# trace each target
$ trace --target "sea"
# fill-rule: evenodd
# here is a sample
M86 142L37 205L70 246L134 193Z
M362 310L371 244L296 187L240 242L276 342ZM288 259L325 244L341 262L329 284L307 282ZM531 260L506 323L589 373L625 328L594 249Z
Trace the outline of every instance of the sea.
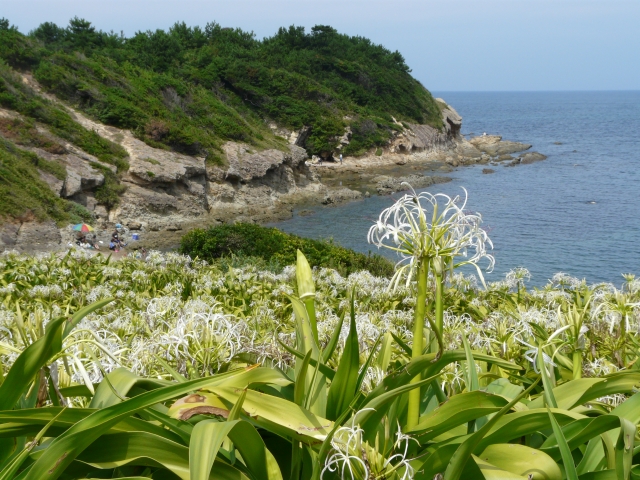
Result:
M444 98L463 118L462 133L466 135L496 134L506 139L532 144L531 150L548 155L547 161L513 167L495 166L493 174L481 174L485 165L458 168L450 174L454 181L429 187L428 191L452 196L468 192L467 210L479 212L494 247L495 269L484 273L486 281L500 281L507 272L517 267L527 268L531 275L530 286L543 286L558 272L594 283L611 282L618 286L623 282L622 274L631 273L640 277L640 91L592 92L433 92L434 96ZM398 260L395 254L367 243L367 232L384 208L389 207L401 194L390 196L375 196L343 205L314 207L312 215L294 215L292 219L274 225L285 231L312 238L332 238L336 243L361 252L378 252L394 260Z

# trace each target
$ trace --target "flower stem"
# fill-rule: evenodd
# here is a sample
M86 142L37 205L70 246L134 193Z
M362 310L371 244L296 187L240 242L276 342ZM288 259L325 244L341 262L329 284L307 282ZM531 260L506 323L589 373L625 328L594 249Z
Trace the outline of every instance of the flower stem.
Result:
M572 359L573 361L573 379L580 379L582 376L582 351L578 350L574 350Z
M435 279L436 286L435 299L435 324L438 331L437 334L442 335L443 333L443 290L444 278L442 274L438 275L436 272Z
M424 347L424 326L426 305L428 270L428 263L424 260L419 262L417 274L417 298L414 317L414 322L412 352L412 360L422 355ZM407 419L407 427L410 428L418 425L420 410L421 392L419 387L409 391ZM421 375L417 374L410 382L415 384L421 380Z

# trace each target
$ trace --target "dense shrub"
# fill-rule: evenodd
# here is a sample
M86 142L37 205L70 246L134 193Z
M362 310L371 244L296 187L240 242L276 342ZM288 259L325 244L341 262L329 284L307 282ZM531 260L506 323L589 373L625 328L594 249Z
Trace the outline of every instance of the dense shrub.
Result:
M313 240L285 233L275 228L264 227L253 224L240 223L233 225L224 225L213 227L207 230L197 229L191 231L181 239L180 253L209 260L232 255L243 257L256 257L285 266L295 263L297 250L302 250L312 266L321 266L330 267L347 274L359 270L367 270L377 276L389 276L393 274L393 264L379 255L366 255L334 244L330 241Z

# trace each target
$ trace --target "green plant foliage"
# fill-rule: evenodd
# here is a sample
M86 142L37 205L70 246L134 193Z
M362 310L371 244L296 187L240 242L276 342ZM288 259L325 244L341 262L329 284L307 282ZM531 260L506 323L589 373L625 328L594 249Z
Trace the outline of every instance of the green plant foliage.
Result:
M193 230L183 237L180 249L182 253L208 260L232 255L244 257L258 257L282 265L290 264L296 262L297 250L304 251L311 266L328 266L343 272L350 273L359 270L367 270L376 275L392 275L393 267L389 261L378 255L364 255L325 241L312 240L285 233L275 228L268 228L253 224L236 224L213 227L207 230Z
M393 52L364 38L345 35L328 26L314 26L309 33L301 27L280 28L276 34L261 41L251 33L210 23L203 29L177 23L167 31L162 30L139 32L130 38L97 30L87 21L74 17L65 29L47 21L26 36L9 26L0 31L0 57L15 68L32 70L36 79L49 90L104 123L130 129L150 145L167 147L190 154L216 155L222 140L238 140L265 146L283 145L264 124L265 119L293 129L312 127L306 146L311 154L334 150L347 124L352 124L353 138L347 154L360 154L372 147L384 144L398 127L391 117L441 128L440 108L426 89L410 75L410 70L400 52Z
M9 253L0 257L4 300L0 306L1 327L0 358L4 366L0 384L0 478L93 478L348 479L538 479L545 480L607 478L630 479L640 467L636 434L640 418L639 372L632 367L637 357L628 356L627 368L607 376L587 369L583 378L573 379L573 365L541 363L558 372L554 388L536 371L525 345L539 334L520 329L527 324L552 330L563 323L562 308L585 285L560 276L548 289L529 293L519 282L491 284L487 290L478 290L463 277L452 278L445 301L454 306L456 296L473 297L476 311L453 306L446 326L447 351L440 355L429 353L410 359L396 332L405 336L412 307L384 298L382 284L361 272L344 279L329 269L312 271L303 255L297 256L298 269L277 276L246 268L227 271L174 254L153 253L145 260L124 259L112 264L108 257L88 257L73 250L69 255L32 258ZM495 353L484 338L497 337L492 319L498 311L510 317L522 340L519 354L510 354L508 348ZM610 317L597 313L621 292L595 286L593 315L584 319L594 331ZM420 422L413 428L407 428L407 393L422 388ZM404 321L373 324L369 318L389 308L407 308ZM255 348L279 328L281 343L296 359L279 356L278 349ZM589 353L582 364L591 364L590 354L607 352L607 339L589 335ZM336 343L344 322L325 318L327 309L351 315L345 338ZM235 307L241 298L255 332L240 331L243 315ZM621 291L635 299L640 292L636 279L629 276ZM559 350L572 352L571 332L557 336ZM180 299L178 287L188 276L192 299ZM509 308L514 297L530 316L525 321ZM543 320L548 302L559 304L561 315ZM557 407L545 407L545 388L552 388ZM286 282L297 283L302 298L282 290ZM66 278L65 290L51 288L58 274ZM175 334L185 328L201 335L182 338ZM131 281L131 295L117 293L120 286ZM399 295L414 299L415 289L407 288ZM226 359L212 367L211 352ZM493 311L488 317L475 317L482 307ZM139 347L140 337L157 335L161 335ZM434 381L444 398L435 402ZM279 316L281 324L266 325L272 316ZM175 321L177 331L161 333ZM127 362L138 374L117 366ZM279 295L288 300L264 303ZM410 383L419 371L425 379ZM34 272L26 282L23 271Z

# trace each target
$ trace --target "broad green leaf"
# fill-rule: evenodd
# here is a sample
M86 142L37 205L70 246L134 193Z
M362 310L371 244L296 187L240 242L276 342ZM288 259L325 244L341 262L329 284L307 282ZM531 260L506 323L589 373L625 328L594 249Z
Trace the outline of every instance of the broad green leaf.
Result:
M251 422L270 431L286 438L291 437L310 444L321 443L333 426L333 422L318 416L288 400L251 390L247 390L243 406L244 413ZM238 388L212 386L187 398L187 402L176 402L169 412L174 418L185 418L193 408L198 413L207 413L206 408L214 408L209 413L217 413L226 416L232 405L236 403L242 393Z
M294 313L296 324L297 350L305 352L312 350L311 359L316 360L316 365L320 362L321 356L320 350L316 339L317 335L313 331L307 310L301 301L294 297L289 297ZM327 389L325 376L319 372L319 368L315 366L313 376L308 373L305 377L305 398L310 410L317 415L326 416ZM302 364L296 360L296 376Z
M467 365L467 391L475 391L479 389L479 381L477 373L475 360L468 341L464 334L462 337L465 353Z
M204 480L208 479L213 465L219 450L225 438L229 437L242 456L243 461L252 477L256 480L282 480L282 475L271 476L267 463L266 448L260 436L252 425L242 420L236 420L225 422L219 422L211 420L205 420L197 424L194 428L189 449L190 480Z
M445 478L448 480L459 480L466 464L474 450L478 447L481 441L485 436L497 422L501 418L523 398L531 392L538 382L536 381L517 397L506 405L498 412L482 427L477 431L469 436L457 449L453 455L445 472Z
M557 408L558 407L553 391L553 386L549 377L546 364L544 358L544 354L543 350L540 345L538 348L537 362L537 366L540 372L544 389L543 393L543 397L548 407Z
M26 480L55 479L59 477L73 460L90 445L107 431L126 417L159 403L167 401L196 389L221 383L239 377L251 371L254 367L247 367L207 378L195 380L154 390L129 399L123 402L96 411L81 421L75 424L65 432L50 443L48 447L33 465L25 477Z
M0 480L12 480L35 446L37 445L47 432L50 427L63 412L64 410L48 422L44 427L15 458L4 468L0 472Z
M296 281L297 281L298 297L304 305L306 309L312 333L316 344L319 344L315 308L315 286L313 280L311 268L306 258L300 250L297 250Z
M239 419L242 412L242 406L246 397L247 388L245 388L236 402L231 410L227 419L228 422L234 421Z
M367 398L373 398L397 387L406 384L419 373L424 377L430 377L441 371L444 367L451 363L466 360L466 354L463 350L445 351L437 361L435 353L422 355L412 360L396 371L390 374L369 394ZM509 370L518 370L522 367L494 356L476 353L474 357L476 361L480 361L489 362L502 368Z
M636 428L635 424L624 418L621 418L620 432L615 446L616 454L616 472L619 480L629 480L632 465L634 445L634 439L636 432Z
M611 469L607 469L609 470L604 470L600 471L590 472L579 475L579 480L618 480L618 478L615 470Z
M184 480L190 480L189 459L189 449L184 446L147 433L137 432L127 432L107 436L99 439L86 448L78 458L81 461L97 468L108 469L129 465L160 465ZM225 480L245 480L249 478L236 468L222 461L216 461L214 467L214 474L207 478ZM50 478L46 475L39 478ZM33 467L29 474L33 474Z
M146 390L152 390L167 386L172 385L172 382L164 380L150 379L139 377L128 370L124 368L117 368L106 376L106 380L103 380L99 385L89 405L89 408L102 408L122 402L121 397L127 397L132 388L137 387ZM117 395L113 392L112 388L119 394Z
M578 480L578 476L570 447L568 445L560 427L549 407L547 409L554 435L558 444L562 459L566 480Z
M0 388L0 410L9 410L16 404L20 397L42 367L49 363L50 359L60 351L62 347L62 335L65 323L65 318L61 317L50 322L47 326L47 330L44 336L40 338L26 348L18 357L7 374Z
M329 361L335 351L336 347L337 347L344 320L344 312L339 318L338 322L335 327L332 335L330 339L322 353L322 362L325 363Z
M623 393L625 394L634 393L640 385L640 372L634 371L623 371L601 378L582 378L566 382L553 388L553 393L558 404L558 408L567 409L571 409L595 399L618 393ZM543 399L540 397L531 401L530 408L539 408L543 407Z
M479 457L472 455L473 462L469 462L469 464L475 463L479 469L483 479L486 480L534 480L532 479L528 479L524 476L518 475L510 471L503 469L496 465L490 463ZM466 478L470 478L467 472L462 473ZM482 477L476 477L480 479Z
M304 406L306 394L306 377L310 360L311 360L312 350L309 350L304 358L302 363L298 371L296 378L296 382L294 386L294 401L297 405Z
M415 436L423 442L436 437L443 433L448 431L454 427L498 411L510 402L502 397L478 391L459 394L452 397L447 401L428 414L422 417L418 425L407 432Z
M600 465L604 463L605 459L605 452L603 444L612 444L619 440L620 433L620 429L614 429L602 434L608 438L602 442L598 442L588 446L591 447L589 458L584 458L580 465L581 471L587 472L594 471ZM636 393L611 411L610 415L625 419L632 424L636 425L640 423L640 393ZM608 467L612 469L616 466L612 464Z
M482 460L501 469L514 473L525 478L531 475L531 480L562 480L562 473L559 467L553 459L543 452L523 445L515 444L495 444L487 447L478 457Z
M356 394L359 369L359 347L355 316L355 299L352 294L351 303L350 328L338 368L329 388L327 400L326 417L330 420L336 420L349 406Z
M438 374L415 383L409 383L378 396L371 398L367 397L360 406L360 411L354 413L353 421L357 420L360 424L365 431L365 439L369 441L373 441L376 432L376 428L387 413L388 409L399 396L416 388L420 388L433 382L441 374Z
M113 301L111 297L82 308L72 316L69 322L65 324L65 318L61 317L48 323L44 335L26 348L17 358L0 386L0 410L7 410L13 407L41 368L48 364L51 358L60 352L62 345L62 341L79 321L90 313Z
M50 436L58 436L75 424L83 420L96 411L92 409L52 407L43 408L16 410L0 412L0 438L5 437L31 436L36 434L43 426L53 421L48 430ZM109 429L106 433L142 431L165 437L173 441L179 441L179 438L167 430L151 422L145 421L135 417L126 417Z
M388 369L391 361L391 357L393 348L393 337L390 331L386 331L383 336L380 349L376 358L376 366L385 373Z

